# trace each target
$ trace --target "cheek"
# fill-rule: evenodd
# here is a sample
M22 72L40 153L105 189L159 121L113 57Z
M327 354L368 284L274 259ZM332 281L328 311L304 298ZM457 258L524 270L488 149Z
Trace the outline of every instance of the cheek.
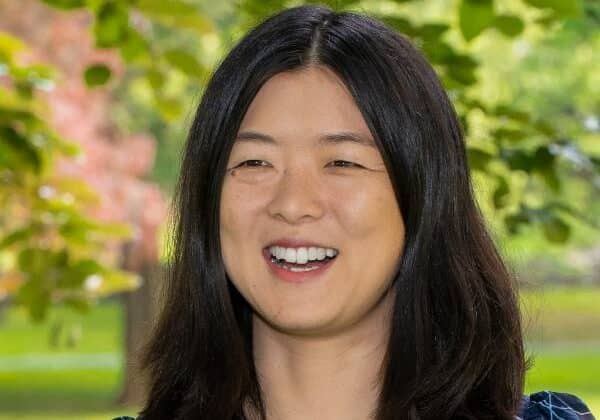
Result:
M398 233L403 233L403 221L392 187L387 183L381 182L373 182L363 186L359 185L341 190L336 191L332 196L333 207L337 213L339 220L342 220L351 238L362 238L366 239L371 235L397 237Z
M220 236L224 257L228 261L236 261L246 256L250 252L254 252L253 247L256 243L247 239L255 240L258 236L258 225L257 221L260 216L261 209L263 205L259 200L262 195L255 192L251 192L243 186L226 183L223 188L221 196L220 213Z
M223 232L232 235L239 235L243 234L244 227L251 215L252 201L248 199L254 195L248 194L241 188L233 184L225 183L222 192L220 210L220 221Z
M220 209L220 234L221 246L224 261L227 267L232 260L235 250L235 244L238 243L238 237L243 234L243 209L240 209L239 204L241 200L239 194L231 188L225 185L222 191Z

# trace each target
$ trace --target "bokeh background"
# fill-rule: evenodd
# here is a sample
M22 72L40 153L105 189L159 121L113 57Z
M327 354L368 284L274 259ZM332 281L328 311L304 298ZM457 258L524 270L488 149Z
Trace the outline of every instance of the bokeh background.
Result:
M283 8L312 2L271 0L0 0L0 419L106 419L123 414L135 415L143 400L143 381L136 369L139 345L146 338L156 312L156 300L168 254L168 209L178 171L182 147L202 91L217 63L244 33L267 16ZM600 2L593 0L427 0L343 1L320 2L338 10L351 10L375 16L412 39L435 66L458 111L466 135L469 159L479 202L497 242L519 281L527 350L536 362L527 375L526 393L545 390L575 393L586 401L596 415L600 414L600 35Z

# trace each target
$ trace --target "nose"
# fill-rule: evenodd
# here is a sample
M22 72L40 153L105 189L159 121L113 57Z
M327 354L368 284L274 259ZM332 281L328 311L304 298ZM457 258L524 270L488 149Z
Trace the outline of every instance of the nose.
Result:
M294 168L289 167L284 170L280 180L275 189L273 197L268 206L268 212L272 217L282 219L291 224L302 223L303 220L317 219L321 217L325 209L322 186L316 175L312 174L308 168L295 166Z

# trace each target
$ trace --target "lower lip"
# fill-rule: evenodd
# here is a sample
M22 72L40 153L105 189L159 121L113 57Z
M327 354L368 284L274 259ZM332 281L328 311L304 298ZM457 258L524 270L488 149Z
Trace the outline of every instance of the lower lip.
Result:
M302 283L308 281L313 281L317 279L325 273L326 273L329 268L337 259L337 257L328 261L324 264L317 268L312 270L299 272L294 272L286 269L272 261L271 255L268 249L263 249L263 255L271 272L281 280L292 283Z

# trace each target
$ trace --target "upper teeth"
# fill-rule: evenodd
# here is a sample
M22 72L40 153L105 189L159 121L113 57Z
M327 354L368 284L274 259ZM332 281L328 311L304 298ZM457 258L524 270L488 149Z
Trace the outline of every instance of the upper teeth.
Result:
M296 248L288 248L276 246L271 246L269 249L270 254L274 256L278 259L283 259L290 263L303 264L307 262L307 261L322 260L326 257L333 257L337 255L338 251L331 248L310 247L308 248L304 247Z

